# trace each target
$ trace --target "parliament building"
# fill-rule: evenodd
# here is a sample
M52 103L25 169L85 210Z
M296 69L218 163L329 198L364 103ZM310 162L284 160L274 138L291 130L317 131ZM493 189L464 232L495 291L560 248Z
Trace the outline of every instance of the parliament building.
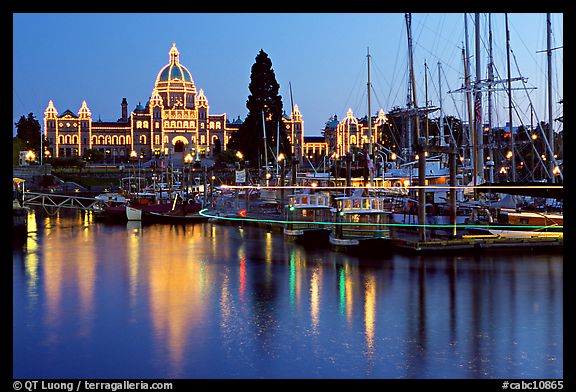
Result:
M218 150L225 150L233 133L237 131L242 123L240 117L230 122L226 114L210 114L208 100L201 88L198 92L191 74L187 68L181 64L177 47L174 43L169 52L169 63L159 71L150 97L144 106L140 102L130 113L125 97L121 103L121 117L115 122L95 120L85 100L77 113L67 110L60 115L51 99L44 113L44 134L48 141L47 149L52 157L82 156L87 150L96 149L102 151L108 162L127 162L134 151L141 158L145 160L161 156L170 156L176 159L182 159L185 154L190 153L197 157L213 157ZM295 110L289 118L285 115L285 122L290 140L300 140L299 146L303 146L303 119L296 105ZM294 152L301 155L304 149L298 148Z

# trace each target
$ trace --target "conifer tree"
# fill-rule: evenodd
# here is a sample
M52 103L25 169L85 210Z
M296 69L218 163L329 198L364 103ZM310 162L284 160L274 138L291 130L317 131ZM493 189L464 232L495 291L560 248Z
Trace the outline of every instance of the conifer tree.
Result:
M233 135L228 148L243 152L244 159L250 161L250 166L264 165L264 133L262 124L264 112L268 162L274 162L274 157L272 153L276 154L276 144L279 124L280 142L280 152L287 157L292 153L286 133L286 127L282 115L283 109L282 98L279 94L279 85L276 79L271 60L264 51L260 50L251 69L249 89L250 93L247 100L246 105L249 112L245 120L238 131Z

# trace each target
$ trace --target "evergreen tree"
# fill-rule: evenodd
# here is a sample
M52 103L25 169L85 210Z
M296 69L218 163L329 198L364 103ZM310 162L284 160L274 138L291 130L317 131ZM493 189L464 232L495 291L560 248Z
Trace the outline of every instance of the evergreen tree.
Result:
M273 163L274 159L272 152L277 155L276 148L277 132L279 124L280 144L280 152L287 156L291 156L291 147L286 134L286 127L283 120L282 113L283 109L282 98L279 94L279 85L276 79L271 60L264 51L260 50L251 69L249 89L250 93L247 100L246 106L249 112L245 120L238 130L232 137L229 148L242 152L244 159L250 161L250 166L255 166L260 162L263 166L265 157L264 148L263 114L264 112L268 161Z
M19 121L15 123L17 130L17 138L23 141L25 150L32 150L39 158L40 149L40 145L41 129L40 124L34 117L34 113L29 113L26 118L23 114L20 118Z

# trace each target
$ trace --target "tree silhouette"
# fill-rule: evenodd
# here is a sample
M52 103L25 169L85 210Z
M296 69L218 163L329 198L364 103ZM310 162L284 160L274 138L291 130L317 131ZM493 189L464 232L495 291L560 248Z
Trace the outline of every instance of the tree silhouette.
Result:
M276 155L276 144L278 129L280 137L279 149L285 156L289 156L291 149L286 133L286 128L282 115L283 107L282 98L279 94L279 85L276 79L271 60L264 51L260 50L251 69L249 89L250 93L247 100L246 106L249 112L246 119L231 139L229 148L242 152L244 159L250 161L251 166L257 165L259 161L263 164L265 153L263 123L263 114L264 112L268 161L273 162L272 150Z
M15 123L17 130L17 135L16 137L23 141L24 146L26 150L30 150L34 151L37 157L39 157L40 151L40 144L41 130L40 123L34 117L34 113L29 113L27 117L23 115L20 117L19 121ZM43 144L46 146L45 139Z

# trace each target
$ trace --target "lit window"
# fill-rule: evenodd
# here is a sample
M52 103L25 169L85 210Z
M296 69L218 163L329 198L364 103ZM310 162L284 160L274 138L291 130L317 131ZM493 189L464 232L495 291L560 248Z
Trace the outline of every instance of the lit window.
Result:
M188 128L188 121L184 121L183 124L184 128Z
M219 122L216 122L216 129L221 129L221 122L217 121Z
M148 129L149 125L148 121L144 121L143 123L143 127L147 129Z
M211 122L209 124L209 129L214 129L214 124L215 123Z
M171 123L171 127L174 128L176 127L176 121L172 120Z
M159 122L155 122L155 127L157 130L160 126L160 123Z
M137 121L136 126L137 130L138 129L142 128L142 121Z

